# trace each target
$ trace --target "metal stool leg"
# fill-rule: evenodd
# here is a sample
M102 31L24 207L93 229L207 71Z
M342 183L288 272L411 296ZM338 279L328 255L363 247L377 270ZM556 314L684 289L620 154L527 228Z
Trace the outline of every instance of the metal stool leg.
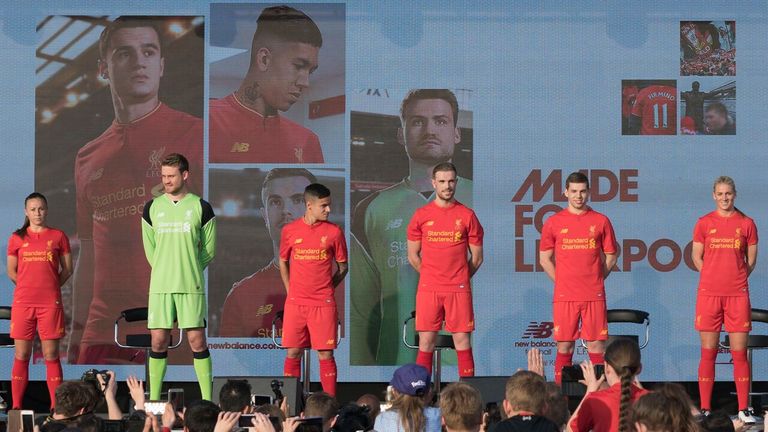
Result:
M442 349L437 348L434 352L435 353L433 363L434 361L433 368L434 372L433 377L433 381L435 390L435 394L439 394L441 390L441 367L442 363L441 358L441 353Z
M311 362L311 349L303 349L303 390L305 395L310 395L310 390Z

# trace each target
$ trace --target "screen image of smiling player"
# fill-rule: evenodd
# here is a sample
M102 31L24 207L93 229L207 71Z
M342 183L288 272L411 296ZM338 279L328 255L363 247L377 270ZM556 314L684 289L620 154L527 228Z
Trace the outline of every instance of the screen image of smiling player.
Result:
M307 128L280 115L280 111L287 112L310 86L310 76L318 67L318 55L323 42L319 28L309 16L299 10L286 6L276 6L264 9L257 21L257 27L252 39L250 65L238 89L224 98L211 101L209 108L210 135L209 140L209 160L213 163L324 163L319 137Z
M90 364L144 362L144 354L118 348L114 345L113 327L115 319L123 309L146 306L150 271L139 242L140 226L138 222L146 199L163 193L160 181L160 162L166 153L177 152L187 155L193 172L202 173L203 132L201 119L169 107L160 101L158 94L166 64L160 17L118 17L104 29L100 37L98 71L102 78L108 80L115 119L107 130L79 150L75 162L76 213L80 250L76 260L73 291L74 305L70 353L77 363ZM202 174L192 181L192 190L202 190Z

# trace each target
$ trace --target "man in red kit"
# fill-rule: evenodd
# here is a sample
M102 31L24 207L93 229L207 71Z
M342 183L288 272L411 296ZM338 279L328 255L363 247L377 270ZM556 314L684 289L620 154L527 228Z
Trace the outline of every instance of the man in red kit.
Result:
M278 111L287 111L309 86L309 77L318 68L318 54L322 44L322 36L315 22L303 12L287 6L277 6L264 9L257 21L257 28L252 41L250 67L238 90L222 99L210 101L209 110L210 131L209 162L256 163L324 163L318 136L308 129L280 115Z
M608 218L587 206L589 194L589 180L583 173L573 172L566 178L564 194L568 202L567 208L549 217L543 226L540 244L540 263L546 273L555 283L553 305L553 336L557 344L557 354L555 362L555 380L559 385L563 366L571 366L575 340L581 338L586 340L589 357L593 364L604 364L603 355L608 335L604 280L610 273L617 259L617 250L614 230Z
M150 270L141 243L136 241L141 235L139 222L145 201L164 192L159 180L161 160L166 153L178 152L188 155L192 169L202 170L202 120L171 108L159 101L158 93L165 62L162 39L157 20L146 17L120 17L104 29L99 40L99 74L109 82L115 118L111 126L102 134L79 150L75 163L75 176L77 225L80 247L74 279L74 323L86 321L83 331L77 324L72 331L70 353L77 349L76 343L80 340L78 364L144 362L143 355L135 350L120 350L113 345L113 322L123 309L146 306ZM202 191L202 181L198 180L193 187Z
M636 85L631 81L625 83L622 89L622 134L626 134L629 129L629 122L631 111L637 97L638 89Z
M419 279L416 297L416 319L415 328L419 333L419 351L415 362L431 372L437 332L441 330L444 320L446 330L452 333L457 358L460 377L474 376L475 371L470 336L475 327L470 279L481 266L483 259L483 229L474 212L456 200L454 196L457 185L457 174L455 166L448 161L434 166L432 173L432 184L435 191L435 200L417 209L410 221L407 232L408 261L419 274ZM467 250L471 255L467 260Z
M668 85L650 85L640 90L632 107L629 123L630 134L651 135L675 135L677 124L677 92L676 88Z
M256 337L267 338L271 337L271 324L276 314L284 305L286 296L279 270L279 254L281 231L283 227L303 215L305 210L304 193L306 186L317 182L316 177L310 172L304 169L290 168L275 168L267 173L261 188L262 207L260 211L272 242L273 258L267 266L234 284L223 305L218 337ZM337 289L335 293L337 305L343 305L343 290Z
M337 326L338 316L334 294L335 288L344 278L347 272L347 248L344 233L338 226L328 221L331 205L331 191L322 184L314 183L305 187L304 196L306 208L303 217L283 226L280 244L280 272L287 294L284 311L282 344L288 348L284 366L284 376L301 377L301 356L303 349L310 347L318 352L321 384L324 392L335 397L337 369L333 353L337 343ZM333 271L335 261L338 270Z

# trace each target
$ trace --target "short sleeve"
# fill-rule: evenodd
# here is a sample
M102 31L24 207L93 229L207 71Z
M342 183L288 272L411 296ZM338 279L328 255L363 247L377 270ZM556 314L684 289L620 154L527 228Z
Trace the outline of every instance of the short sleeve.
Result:
M66 234L62 232L61 233L61 237L59 241L60 253L60 255L66 255L71 253L71 249L69 240Z
M348 262L348 255L346 242L343 231L339 230L336 241L334 245L335 255L335 262Z
M705 231L705 227L702 219L699 219L696 224L694 228L693 237L693 242L704 244L706 239Z
M751 246L752 245L756 245L758 242L758 234L755 222L751 219L749 219L749 224L747 232L747 244Z
M587 395L584 400L580 409L576 416L572 418L569 424L572 432L589 431L594 427L594 421L593 417L595 406L595 399ZM602 409L606 410L606 415L608 410L603 405Z
M617 252L615 233L610 220L606 217L603 228L602 239L602 246L603 252L609 254L613 254Z
M21 244L20 239L16 234L12 234L8 240L7 253L8 256L17 256L18 254L18 248L19 250Z
M84 167L79 162L79 157L75 164L75 173L76 217L76 225L79 239L84 240L91 240L93 237L93 210L87 196L86 187L87 182L83 178L86 174Z
M469 243L473 245L482 246L483 242L484 233L483 228L478 219L474 211L470 219L470 223L468 227L468 239Z
M550 217L544 224L542 231L539 249L541 251L547 251L555 249L556 238L552 235L552 223Z
M421 241L422 237L420 217L421 212L418 209L414 214L409 223L407 229L407 240L412 241Z
M280 260L288 262L290 257L291 251L291 246L289 237L290 237L288 227L291 225L286 225L283 229L281 233L280 249L279 252Z

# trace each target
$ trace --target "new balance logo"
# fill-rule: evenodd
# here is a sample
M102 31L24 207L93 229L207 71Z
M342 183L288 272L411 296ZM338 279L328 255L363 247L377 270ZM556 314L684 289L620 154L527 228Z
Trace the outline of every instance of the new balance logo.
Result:
M402 218L396 218L398 219L393 219L388 222L385 231L389 231L390 230L399 228L402 226L403 220Z
M539 322L531 321L522 336L522 339L536 339L549 338L551 337L554 326L553 322Z

